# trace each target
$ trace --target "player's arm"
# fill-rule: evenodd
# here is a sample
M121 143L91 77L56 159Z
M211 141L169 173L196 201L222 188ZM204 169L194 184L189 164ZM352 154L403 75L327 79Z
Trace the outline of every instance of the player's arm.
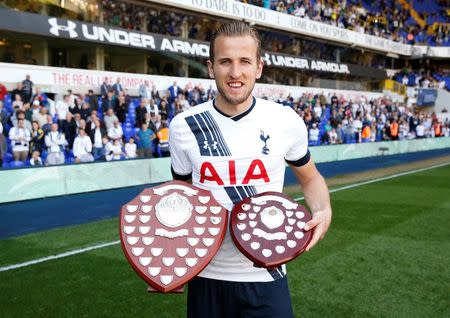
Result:
M183 175L176 173L172 165L171 168L171 175L172 173L173 180L177 180L182 181L189 183L192 183L192 174Z
M331 223L332 213L328 188L324 179L317 169L311 158L306 164L299 166L290 165L303 190L305 199L314 217L305 225L305 231L314 230L312 238L305 251L309 251L320 239L323 239Z
M192 165L190 159L185 150L183 146L186 142L184 138L186 134L185 131L188 130L184 127L184 123L180 119L180 117L175 116L171 123L169 127L169 145L171 160L171 173L174 180L178 180L183 181L190 183L192 182Z

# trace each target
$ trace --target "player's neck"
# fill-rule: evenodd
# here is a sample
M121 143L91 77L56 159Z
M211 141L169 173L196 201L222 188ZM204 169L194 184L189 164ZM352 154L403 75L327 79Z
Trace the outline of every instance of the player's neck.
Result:
M228 116L232 117L240 114L246 111L252 106L253 100L253 96L251 95L243 102L239 104L235 105L228 102L219 94L218 94L216 98L215 104L216 108L220 110L220 111Z

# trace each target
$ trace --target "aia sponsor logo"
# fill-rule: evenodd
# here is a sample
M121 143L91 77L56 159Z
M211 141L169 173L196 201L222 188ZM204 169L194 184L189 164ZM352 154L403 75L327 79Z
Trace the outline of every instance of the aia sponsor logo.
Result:
M219 174L218 170L214 167L213 163L207 161L203 162L200 168L200 178L199 182L202 183L210 182L215 183L218 185L232 185L240 184L245 185L249 184L251 180L262 180L266 183L270 182L270 179L267 173L267 170L263 162L259 159L254 159L246 169L246 173L242 180L238 180L236 174L236 162L233 160L228 161L228 169L221 169ZM228 184L224 182L229 180Z

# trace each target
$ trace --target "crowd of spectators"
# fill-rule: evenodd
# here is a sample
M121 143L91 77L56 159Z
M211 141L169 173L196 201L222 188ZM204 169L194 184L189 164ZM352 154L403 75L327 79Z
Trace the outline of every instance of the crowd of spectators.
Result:
M89 90L87 94L75 94L69 90L60 101L52 102L39 88L35 88L31 79L28 75L23 82L17 83L17 87L9 93L4 86L0 84L0 135L0 158L3 162L3 167L13 167L116 160L170 156L168 141L170 120L177 114L215 97L215 90L210 86L207 90L200 85L187 84L183 89L176 82L162 91L146 80L139 88L139 97L131 97L123 87L118 77L113 85L107 77L99 89L101 95L95 95L93 90ZM449 136L449 123L448 119L443 122L434 114L421 113L401 103L394 103L384 97L370 100L362 96L354 100L332 94L304 94L298 98L288 97L274 100L288 107L292 107L303 118L308 129L310 146L333 144L366 142Z
M448 117L443 123L434 113L428 114L407 106L403 103L395 103L386 98L368 99L363 96L357 99L346 99L344 95L338 96L334 94L303 94L300 98L296 99L289 97L278 102L295 109L304 120L309 132L309 144L313 146L318 145L368 142L425 138L449 136L450 124Z
M450 45L450 28L448 24L442 23L433 24L422 28L412 17L408 9L404 8L401 3L391 0L372 1L350 0L346 1L338 0L240 0L246 3L268 8L279 12L328 24L338 27L386 38L394 41L411 44L423 44L445 46ZM157 10L147 6L125 2L118 3L111 0L102 0L103 23L120 27L175 36L181 36L185 21L188 28L188 38L208 41L217 23L203 20L204 18L176 13L168 10ZM278 45L284 45L280 40L273 43L275 52ZM423 13L423 18L428 22L427 13Z
M448 73L440 72L436 72L432 74L424 69L421 69L417 71L412 70L408 68L404 68L394 76L395 80L400 83L407 86L421 88L438 88L450 90L450 76Z
M399 2L391 0L370 1L352 0L345 1L339 0L273 0L269 1L257 0L240 0L243 2L272 9L276 11L329 24L334 26L389 39L398 42L410 44L423 44L445 46L450 45L450 29L448 25L443 23L433 25L427 34L427 27L421 28L417 22L412 17L409 11ZM447 7L442 6L441 15L448 16L443 10ZM423 13L422 18L427 21L427 13Z
M69 89L58 102L53 102L38 88L34 88L29 75L25 80L17 85L9 94L4 86L0 84L0 165L16 167L27 165L54 165L66 163L73 163L141 158L164 157L169 156L168 138L169 134L168 122L178 113L207 100L212 99L215 93L211 88L206 90L200 85L187 84L183 89L175 83L163 91L168 93L164 95L147 81L139 87L139 97L130 97L118 78L113 85L107 77L99 89L101 95L95 95L92 89L85 94L75 94Z
M182 24L186 18L186 16L172 12L169 10L159 11L146 6L139 5L134 3L121 2L110 0L102 0L103 23L109 25L116 26L132 30L143 31L168 35L177 36L181 36Z

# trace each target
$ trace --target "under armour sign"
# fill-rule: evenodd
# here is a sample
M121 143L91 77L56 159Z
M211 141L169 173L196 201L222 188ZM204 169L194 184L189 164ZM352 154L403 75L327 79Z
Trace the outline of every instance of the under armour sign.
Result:
M68 33L70 38L74 38L78 37L78 33L75 31L76 27L76 23L73 22L69 20L66 21L67 25L59 25L56 18L49 18L48 21L51 27L49 31L51 33L56 36L60 36L60 32L66 32Z
M215 256L224 238L226 232L228 212L214 199L209 191L198 188L181 181L171 181L156 187L146 189L135 198L122 207L120 217L120 237L125 256L137 274L156 290L165 293L177 290L201 272Z
M310 213L302 206L287 196L277 192L265 192L255 196L247 198L235 205L231 213L230 230L233 241L240 251L256 265L267 268L275 268L290 261L301 254L304 250L312 237L312 231L304 231L304 227L308 221L312 218Z

